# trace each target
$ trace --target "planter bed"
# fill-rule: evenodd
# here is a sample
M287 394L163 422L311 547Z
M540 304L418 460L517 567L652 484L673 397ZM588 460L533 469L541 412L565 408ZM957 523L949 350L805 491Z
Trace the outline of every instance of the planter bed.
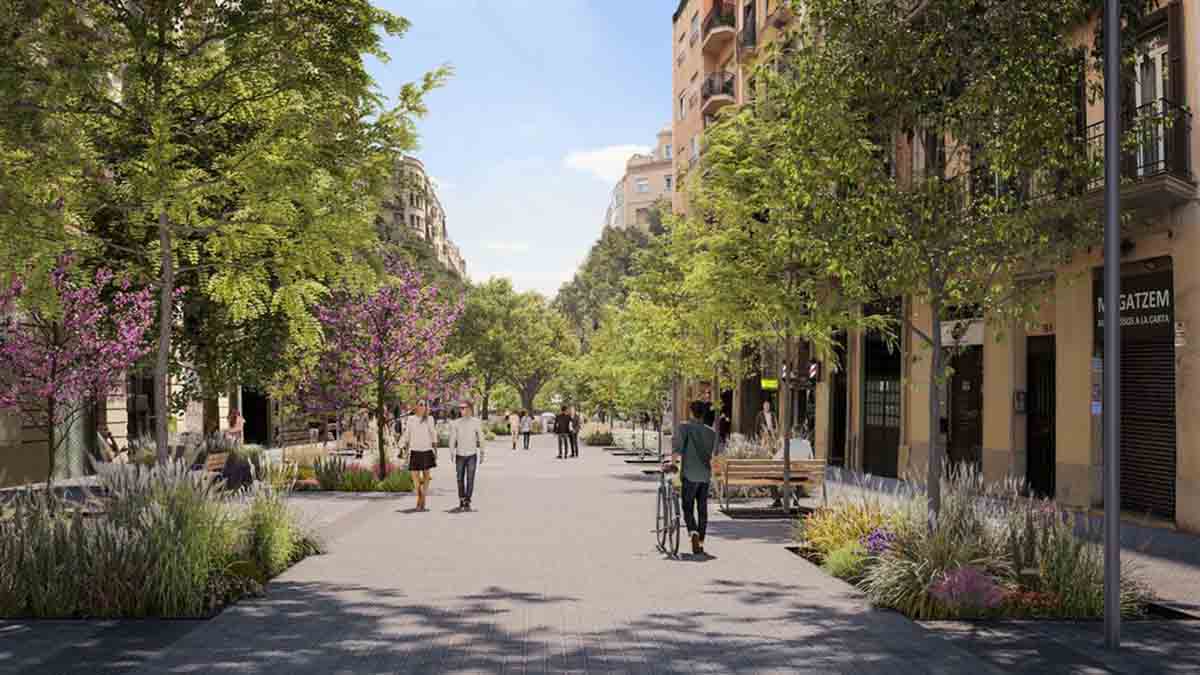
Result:
M796 526L796 545L788 549L859 589L875 607L895 610L919 621L1036 619L1099 620L1103 613L1103 555L1097 543L1075 532L1071 515L1052 502L1022 497L1022 486L1011 483L1000 486L985 483L976 469L957 466L942 487L942 507L934 528L927 525L925 496L917 493L906 499L884 502L865 497L836 500L804 517ZM1122 613L1132 619L1166 612L1153 608L1153 597L1131 566L1122 569Z

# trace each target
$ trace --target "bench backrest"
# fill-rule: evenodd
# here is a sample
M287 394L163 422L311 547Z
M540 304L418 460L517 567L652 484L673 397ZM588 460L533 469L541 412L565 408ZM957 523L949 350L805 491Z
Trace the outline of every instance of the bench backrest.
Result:
M207 456L206 461L206 470L215 473L223 471L228 459L228 453L215 453Z
M783 477L785 462L782 460L764 459L726 459L718 469L719 474L730 478L778 476ZM790 465L791 473L795 475L802 475L812 478L823 477L826 463L824 460L791 460Z

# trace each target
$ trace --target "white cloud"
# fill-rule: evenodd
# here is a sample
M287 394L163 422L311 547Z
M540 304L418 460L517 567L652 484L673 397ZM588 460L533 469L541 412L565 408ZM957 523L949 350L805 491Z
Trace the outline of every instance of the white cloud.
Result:
M621 179L624 174L627 161L633 154L644 154L650 152L650 147L639 145L616 145L593 150L571 151L564 159L565 166L572 169L589 173L610 185Z
M526 242L510 241L493 241L485 244L484 247L489 250L506 253L519 253L526 252L530 249L530 245Z

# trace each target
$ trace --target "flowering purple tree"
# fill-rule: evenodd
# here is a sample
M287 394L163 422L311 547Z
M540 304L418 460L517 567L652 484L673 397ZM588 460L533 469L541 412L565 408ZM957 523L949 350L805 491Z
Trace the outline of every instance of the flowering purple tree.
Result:
M388 264L388 279L380 288L366 295L340 294L329 304L318 309L317 316L323 330L325 345L317 364L305 374L299 388L300 397L309 412L337 412L356 407L368 408L378 421L379 468L382 474L387 467L384 428L389 403L401 395L427 396L439 390L444 376L446 342L462 309L462 304L441 298L435 286L425 284L418 273L395 261Z
M53 480L57 450L63 441L56 429L68 425L84 410L85 402L105 397L117 388L135 362L148 352L147 335L153 323L153 299L148 289L133 290L127 278L118 279L107 269L97 269L90 285L72 280L70 258L62 259L49 279L57 302L45 307L31 301L24 281L18 277L0 291L0 408L16 409L29 424L45 429L49 455L47 484Z

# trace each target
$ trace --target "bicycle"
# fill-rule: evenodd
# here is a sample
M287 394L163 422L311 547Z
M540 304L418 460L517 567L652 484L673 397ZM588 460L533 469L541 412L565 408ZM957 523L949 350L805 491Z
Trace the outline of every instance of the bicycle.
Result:
M657 492L656 524L657 546L658 550L671 556L678 556L680 542L681 510L680 496L674 485L673 475L678 472L678 466L669 462L664 464L659 475L659 484Z

